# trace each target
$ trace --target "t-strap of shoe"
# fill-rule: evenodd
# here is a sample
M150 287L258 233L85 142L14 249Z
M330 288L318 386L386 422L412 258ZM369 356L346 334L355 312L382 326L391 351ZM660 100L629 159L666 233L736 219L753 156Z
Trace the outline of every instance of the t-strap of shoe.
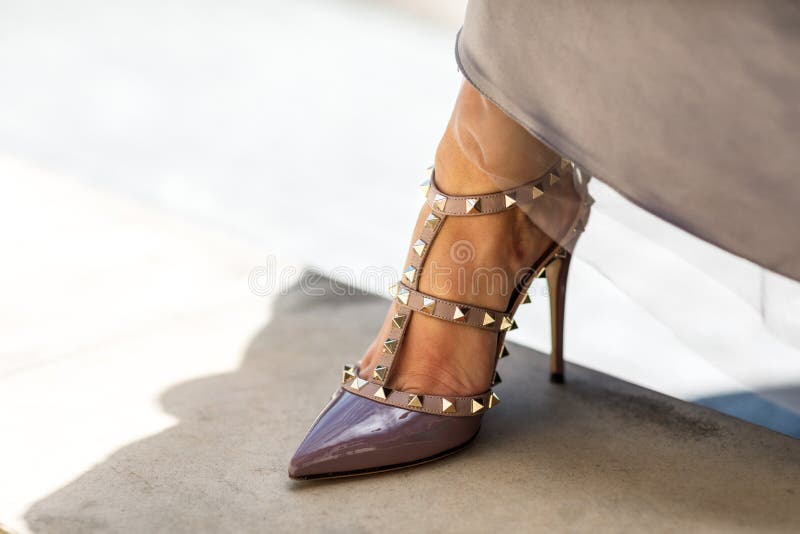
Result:
M530 282L541 269L531 270L530 276L525 277L517 288L508 309L502 312L443 299L419 291L418 284L427 255L447 217L485 216L516 208L528 209L552 187L562 179L563 165L554 166L539 178L512 189L483 195L455 196L442 193L436 185L434 168L429 168L430 176L421 185L429 209L421 233L411 246L410 263L404 268L400 282L390 288L394 301L388 337L384 340L381 357L370 378L364 379L357 376L354 366L346 366L343 375L343 388L352 393L369 398L377 402L416 411L448 416L472 416L481 414L499 404L499 397L491 389L478 395L464 396L444 396L413 393L390 389L386 386L391 376L395 356L400 352L411 314L418 313L464 326L496 332L498 336L496 353L500 358L504 351L505 334L516 327L513 315L520 303L525 300ZM576 233L584 227L583 217L579 217L570 229L570 233ZM547 260L560 253L555 248ZM499 380L495 369L493 383Z

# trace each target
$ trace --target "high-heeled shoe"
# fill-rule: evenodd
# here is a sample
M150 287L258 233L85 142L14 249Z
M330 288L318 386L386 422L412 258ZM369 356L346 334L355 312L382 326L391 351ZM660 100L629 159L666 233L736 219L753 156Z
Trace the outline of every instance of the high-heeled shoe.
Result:
M527 290L534 277L545 275L549 286L552 330L551 381L564 382L563 345L563 327L566 284L572 247L586 224L591 202L586 190L586 183L577 168L562 160L536 180L515 188L490 194L469 196L449 196L437 189L433 168L429 169L430 176L421 186L426 198L428 212L421 234L412 245L411 261L398 284L391 288L393 299L389 336L385 339L381 356L369 379L362 379L355 365L344 366L341 386L313 424L290 462L289 477L297 479L335 478L392 470L428 462L451 454L467 446L478 433L482 416L500 404L499 396L491 389L479 395L463 396L437 396L388 389L394 358L402 346L404 334L412 314L418 313L469 327L491 331L497 334L495 369L498 360L509 354L504 345L505 334L516 327L513 317L519 305L528 300ZM505 310L498 311L441 299L418 290L419 276L427 255L447 217L486 216L506 210L535 208L535 204L558 180L572 178L582 202L566 235L551 244L519 281ZM494 371L493 385L500 380Z

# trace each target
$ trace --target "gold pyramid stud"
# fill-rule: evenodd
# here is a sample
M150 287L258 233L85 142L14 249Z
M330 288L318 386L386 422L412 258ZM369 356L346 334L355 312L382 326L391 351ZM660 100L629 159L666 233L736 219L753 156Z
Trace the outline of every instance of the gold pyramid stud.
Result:
M495 320L493 316L488 312L484 312L484 317L482 322L482 326L490 326L495 323Z
M513 329L515 325L514 321L508 316L503 316L501 323L501 328L500 326L501 331L507 331Z
M437 216L434 213L429 214L424 223L424 227L428 229L435 230L439 224L441 219Z
M498 396L493 392L492 392L488 400L488 407L489 409L493 408L501 403L501 402Z
M563 247L559 247L555 253L554 256L556 258L565 259L567 255L566 251Z
M499 374L500 373L495 372L492 382L492 385L498 384L502 382L502 380Z
M532 199L536 199L537 198L544 194L544 192L541 186L533 186L532 191Z
M425 242L419 239L413 244L412 248L418 256L422 256L426 246Z
M384 381L388 370L388 366L379 365L374 368L373 373L373 378L380 381Z
M402 329L404 325L407 318L407 315L399 314L395 314L392 320L392 325L398 329Z
M353 389L359 390L365 385L369 382L368 381L360 378L361 377L355 377L351 385Z
M550 186L554 185L559 182L560 178L560 177L552 173L549 176L549 184Z
M345 365L343 370L342 379L342 383L345 383L354 378L355 378L355 366Z
M474 414L479 412L483 410L485 407L480 401L476 399L472 399L471 402L471 413Z
M470 213L480 213L481 211L480 202L480 198L469 198L465 200L465 212L469 214Z
M421 408L423 407L422 400L422 396L415 395L410 393L407 405L407 406L415 408Z
M532 302L530 295L527 293L526 293L522 301L522 304L528 304Z
M397 347L398 339L387 338L383 344L383 352L385 353L394 354Z
M442 412L445 413L456 413L456 407L453 401L451 401L445 398L442 398Z
M446 197L442 195L437 193L434 198L433 204L435 208L441 211L444 211L446 201Z
M387 388L383 387L379 387L375 392L373 395L374 397L386 400L389 395L391 394L391 390Z
M430 189L431 183L430 179L427 179L420 183L419 187L423 194L426 198Z
M467 314L469 310L469 306L460 306L458 305L454 307L453 320L459 322L466 322Z
M388 290L390 294L393 298L397 297L398 292L399 288L398 284L392 284L388 289Z
M430 180L432 180L434 175L434 171L435 167L433 166L428 166L425 171L427 179Z
M416 270L417 269L412 266L408 266L403 273L404 278L405 278L410 282L408 283L413 283L416 275Z
M397 294L396 295L396 299L403 304L406 305L408 304L409 295L409 291L408 290L403 288L403 289L398 290Z
M546 267L543 267L537 274L535 278L546 278Z
M516 197L516 193L508 193L504 195L504 199L505 207L507 208L517 203Z
M421 311L431 314L433 314L435 310L436 304L436 300L432 298L427 297L423 297L423 303L421 309Z
M501 359L509 355L510 353L504 344L499 352L498 357L498 359Z

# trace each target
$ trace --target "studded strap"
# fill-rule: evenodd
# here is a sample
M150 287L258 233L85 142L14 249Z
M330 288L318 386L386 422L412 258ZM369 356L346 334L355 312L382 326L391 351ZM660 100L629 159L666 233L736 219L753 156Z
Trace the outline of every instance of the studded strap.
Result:
M482 394L473 396L450 396L420 395L388 389L376 380L365 380L358 377L356 368L351 367L345 367L343 387L353 393L384 403L411 410L447 416L457 416L478 415L500 404L500 398L492 391L488 391Z
M412 314L417 313L458 324L498 333L497 360L509 354L504 344L505 333L517 327L512 317L519 304L530 301L526 290L534 277L530 275L521 281L507 310L502 312L442 299L419 291L419 278L428 253L447 217L487 215L519 207L525 209L543 195L570 171L563 160L542 176L528 183L509 190L483 195L455 196L442 193L436 186L434 168L428 168L428 177L420 186L425 196L428 211L420 235L412 242L408 265L404 268L401 280L390 289L394 299L388 336L384 341L380 359L371 377L362 380L354 366L345 366L341 386L352 393L383 403L411 410L447 416L464 416L479 415L499 404L499 398L491 389L478 395L464 397L450 396L420 395L387 389L395 356L402 348L405 332ZM533 267L531 274L543 271L545 265L563 250L555 244ZM570 233L577 235L584 228L590 205L588 201L574 222ZM500 376L494 371L493 385L500 382Z
M513 318L508 314L472 305L463 304L439 298L408 287L402 282L390 288L394 298L412 311L456 323L494 332L506 331L516 328Z
M476 216L496 213L512 209L516 206L523 207L533 202L546 193L549 188L557 183L561 178L557 172L557 166L555 165L546 173L537 179L515 188L508 190L482 195L460 196L448 195L442 192L436 187L433 170L431 170L431 177L421 184L427 203L435 215L470 216Z

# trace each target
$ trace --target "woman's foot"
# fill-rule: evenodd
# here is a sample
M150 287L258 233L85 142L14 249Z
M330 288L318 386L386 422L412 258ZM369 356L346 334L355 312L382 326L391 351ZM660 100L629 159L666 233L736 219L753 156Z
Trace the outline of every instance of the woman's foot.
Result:
M553 243L551 236L563 236L574 219L581 201L570 180L563 180L548 190L547 196L537 200L535 220L518 208L484 217L451 217L446 222L432 245L419 276L419 290L436 297L499 311L506 310L515 284L515 275L530 267ZM523 184L541 175L559 161L560 157L548 149L482 97L468 84L464 84L455 111L437 151L436 164L436 185L442 192L452 195L475 195L489 193ZM389 388L423 394L448 395L471 395L486 391L492 382L497 338L495 333L462 326L420 314L414 314L407 328L403 344L396 358ZM392 322L387 320L359 364L361 378L368 378L379 361ZM426 213L423 209L412 235L420 235Z
M573 242L588 212L581 205L582 194L575 192L569 171L560 168L561 160L466 84L437 152L435 180L426 187L426 206L417 222L403 277L381 332L360 363L360 377L350 365L345 367L340 388L312 426L290 462L289 475L294 478L326 478L371 473L419 464L446 456L466 446L477 435L483 414L497 406L500 398L490 389L497 354L531 276L520 279L520 273L547 265L548 283L558 297L551 300L555 339L553 361L560 364L563 299L569 256L559 254L561 240L568 234Z

